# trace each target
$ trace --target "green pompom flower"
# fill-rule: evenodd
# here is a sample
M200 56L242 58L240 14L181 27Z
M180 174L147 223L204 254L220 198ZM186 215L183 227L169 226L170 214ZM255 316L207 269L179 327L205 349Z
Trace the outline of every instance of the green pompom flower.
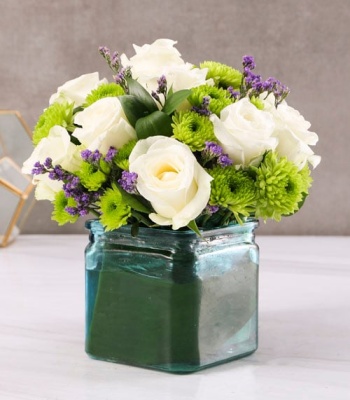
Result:
M131 153L137 142L137 140L131 140L120 148L117 153L114 159L115 162L117 166L123 170L128 170L129 168L129 157Z
M97 166L88 162L84 161L80 166L80 170L76 172L77 175L80 179L81 184L89 191L96 191L100 189L102 185L106 182L109 171L109 168L107 164L108 163L104 163L104 172Z
M58 125L66 128L69 132L73 132L75 128L74 126L73 113L74 103L69 103L65 102L61 103L56 102L46 108L39 118L33 132L33 144L36 145L44 138L48 136L50 130L53 126Z
M232 100L230 94L227 90L213 86L206 85L202 85L195 88L191 89L191 94L188 98L188 100L191 104L193 106L200 108L202 107L204 97L209 98L209 105L208 107L211 112L219 116L222 109L231 104L232 104Z
M236 170L234 166L230 166L223 168L219 166L207 171L214 179L211 183L211 193L209 203L211 205L229 209L234 214L237 221L241 223L241 216L248 217L254 210L256 202L256 192L254 180L245 172L241 170Z
M212 122L205 116L200 115L195 112L190 111L188 112L181 112L173 117L173 123L172 125L174 138L188 145L191 151L202 151L205 147L205 142L208 141L212 142L216 141L216 139Z
M253 96L251 97L250 98L250 102L255 105L257 109L262 110L264 109L264 102L258 97Z
M208 68L208 72L206 78L208 79L212 78L214 81L216 86L226 89L231 86L234 89L239 89L242 81L243 76L241 72L227 65L218 62L210 61L206 61L200 64L200 69Z
M52 203L54 208L51 219L57 222L59 226L69 223L75 223L79 217L79 215L72 215L68 213L65 209L67 207L76 207L77 205L76 201L72 198L66 198L63 190L55 194L55 199Z
M302 202L308 193L308 189L310 182L309 172L305 169L299 171L296 165L291 162L285 157L279 158L275 152L271 151L267 153L259 167L251 167L256 174L256 186L258 195L257 202L256 217L261 217L265 219L270 218L280 222L282 216L290 215L299 210L299 206Z
M125 92L123 88L119 85L115 83L105 83L100 85L95 89L91 91L91 92L86 98L85 102L83 106L85 108L91 105L95 102L103 98L108 97L115 97L120 96L125 94Z
M100 218L101 223L105 227L106 231L117 229L126 224L131 216L131 210L130 206L123 201L122 195L117 186L113 185L112 188L108 188L100 199L100 209L102 214Z

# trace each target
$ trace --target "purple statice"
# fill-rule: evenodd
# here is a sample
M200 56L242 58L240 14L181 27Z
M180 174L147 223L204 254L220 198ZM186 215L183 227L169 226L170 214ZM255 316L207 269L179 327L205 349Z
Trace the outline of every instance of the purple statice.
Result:
M119 70L120 66L120 58L118 52L115 51L112 56L111 61L111 68L114 70Z
M67 172L59 165L57 165L53 167L51 171L49 171L49 177L51 180L55 180L62 181L67 178Z
M276 78L270 77L264 81L260 75L255 75L252 71L256 66L253 56L244 56L242 61L243 65L243 76L244 78L242 82L241 89L244 95L248 95L250 97L259 97L262 93L266 93L268 97L271 92L275 98L275 105L276 107L286 98L289 93L289 89L278 80Z
M81 156L84 161L93 164L97 164L102 157L102 155L99 151L99 150L92 151L88 149L84 149L86 150L81 151Z
M75 197L75 194L78 189L79 192L80 188L80 179L72 174L68 176L66 181L63 186L63 188L66 197Z
M137 173L125 171L123 171L121 177L118 181L118 182L122 188L123 189L127 192L131 194L136 194L137 190L136 185L138 176Z
M211 100L210 96L204 96L202 100L202 102L200 106L194 106L190 109L193 111L201 115L209 116L212 114L210 110L209 111L210 98Z
M213 206L208 204L205 209L205 212L210 215L211 215L219 211L219 206Z
M117 71L116 75L113 76L115 83L119 84L121 86L127 91L127 84L126 80L127 78L131 78L132 76L130 67L125 67L127 68L120 68L119 71Z
M99 48L99 52L105 60L111 69L116 73L118 73L121 65L119 55L117 52L113 52L112 56L111 53L110 49L105 46L100 46Z
M253 70L256 66L254 59L254 57L249 55L244 55L246 56L243 56L242 62L244 69L251 70Z
M161 100L159 96L156 91L153 90L151 93L152 97L159 103L161 103Z
M113 160L113 159L117 153L117 149L111 146L108 151L105 157L105 161L108 163L112 162Z
M84 149L86 150L81 151L81 156L83 160L88 162L92 154L92 151L88 149Z
M33 166L33 168L31 172L34 175L38 175L46 173L47 171L46 167L38 161Z
M210 142L209 141L205 142L205 149L202 151L208 154L211 158L220 156L223 154L223 150L221 146L214 142Z
M229 93L232 99L236 100L240 98L240 92L238 90L234 90L232 86L229 86L227 89L227 90Z
M109 48L108 48L105 46L100 46L99 49L100 54L106 59L110 58L110 52Z
M210 161L214 159L218 160L217 161L217 164L223 167L229 166L233 163L231 159L229 158L228 154L224 154L221 146L214 142L205 142L205 148L202 152L202 156L204 163L205 164Z
M233 164L232 160L229 158L228 154L221 154L218 158L218 164L222 166L223 167L229 166Z
M165 76L166 75L162 75L157 81L158 87L156 91L156 93L166 95L167 91L167 80Z

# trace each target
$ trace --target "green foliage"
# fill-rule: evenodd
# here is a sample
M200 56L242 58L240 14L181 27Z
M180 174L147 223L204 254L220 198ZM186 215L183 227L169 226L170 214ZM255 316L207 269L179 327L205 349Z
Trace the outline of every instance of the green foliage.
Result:
M120 168L123 170L128 170L129 168L129 157L131 153L137 142L137 140L134 140L130 141L120 148L116 155L114 159L115 164Z
M136 123L135 128L138 139L145 139L151 136L158 136L156 135L168 136L168 137L172 135L172 130L171 123L172 121L170 116L161 111L156 111L142 118L139 118Z
M181 90L172 94L168 94L163 108L162 109L163 112L169 115L171 115L188 97L191 93L191 90Z

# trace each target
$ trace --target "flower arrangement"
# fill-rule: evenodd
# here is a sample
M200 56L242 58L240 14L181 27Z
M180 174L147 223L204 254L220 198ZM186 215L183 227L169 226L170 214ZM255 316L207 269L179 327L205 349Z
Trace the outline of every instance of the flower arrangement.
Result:
M113 230L130 223L136 233L138 225L170 227L175 230L187 227L198 233L200 228L222 226L232 222L242 223L249 217L279 220L298 211L303 204L312 182L309 165L316 167L320 160L310 147L318 142L317 134L309 131L310 125L299 112L288 105L285 99L290 91L275 78L264 79L254 73L255 65L253 57L244 55L241 71L215 61L206 61L197 66L185 62L171 40L160 39L151 44L135 48L136 54L129 59L125 54L112 53L104 46L98 50L113 71L113 83L100 78L97 72L83 75L64 84L50 99L50 104L40 116L33 133L34 152L23 165L23 172L33 175L37 200L50 200L53 204L52 219L60 224L73 223L81 216L92 214L99 219L106 230Z

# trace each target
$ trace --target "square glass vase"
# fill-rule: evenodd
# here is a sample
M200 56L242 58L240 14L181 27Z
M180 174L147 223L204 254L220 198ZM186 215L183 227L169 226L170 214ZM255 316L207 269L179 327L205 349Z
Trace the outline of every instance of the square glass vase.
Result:
M201 231L201 238L191 231L175 231L163 229L140 228L137 236L132 238L130 225L106 233L98 221L93 220L85 223L90 232L90 241L85 252L86 276L86 351L91 358L175 373L189 373L249 355L257 349L258 337L258 273L259 251L254 239L254 231L258 224L254 219L241 225L236 224L221 228Z

